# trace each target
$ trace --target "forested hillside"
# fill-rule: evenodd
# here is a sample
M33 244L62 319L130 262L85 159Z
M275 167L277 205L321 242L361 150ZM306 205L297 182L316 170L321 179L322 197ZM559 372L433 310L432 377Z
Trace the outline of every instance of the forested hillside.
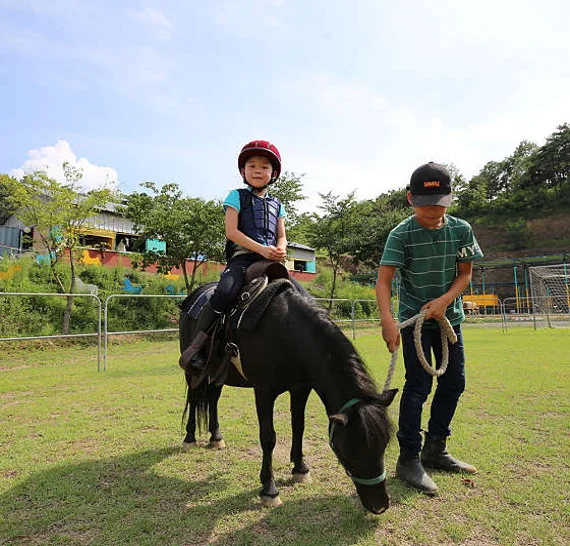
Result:
M492 252L517 251L527 251L532 254L557 252L570 248L570 127L567 123L560 126L541 147L527 141L522 141L512 154L500 161L489 161L477 175L467 182L460 175L456 175L457 204L451 211L472 223L482 244Z
M502 224L498 220L493 227L480 222L475 224L475 231L477 239L484 250L486 259L496 259L504 257L516 258L520 257L570 253L570 211L549 214L543 217L525 220L515 225L507 220Z
M455 202L448 212L471 222L487 255L501 254L507 256L520 252L538 255L554 252L562 253L570 249L570 125L565 123L549 136L543 146L523 140L509 156L500 160L494 159L485 164L478 174L467 180L455 165L448 165L454 180ZM356 201L352 193L346 198L329 195L323 196L323 214L302 216L292 231L299 241L333 253L349 255L360 272L373 270L378 262L390 229L412 212L407 200L406 186L366 201Z

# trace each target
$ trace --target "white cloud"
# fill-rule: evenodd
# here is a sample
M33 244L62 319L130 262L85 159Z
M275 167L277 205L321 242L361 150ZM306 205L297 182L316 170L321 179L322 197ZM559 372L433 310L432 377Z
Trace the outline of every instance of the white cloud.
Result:
M84 157L78 158L67 141L59 139L54 146L48 146L37 149L33 149L28 152L29 158L19 168L11 170L10 175L20 178L25 174L37 171L43 171L50 177L61 183L66 183L63 167L64 163L68 163L82 172L83 176L79 183L81 189L86 191L103 187L116 187L118 176L117 171L110 167L104 167L92 164Z

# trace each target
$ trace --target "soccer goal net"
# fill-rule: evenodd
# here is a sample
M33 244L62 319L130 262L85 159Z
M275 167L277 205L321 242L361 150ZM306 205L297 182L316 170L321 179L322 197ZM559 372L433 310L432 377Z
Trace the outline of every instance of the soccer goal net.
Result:
M533 314L546 316L550 327L554 326L550 320L570 320L570 264L565 263L556 265L529 267Z

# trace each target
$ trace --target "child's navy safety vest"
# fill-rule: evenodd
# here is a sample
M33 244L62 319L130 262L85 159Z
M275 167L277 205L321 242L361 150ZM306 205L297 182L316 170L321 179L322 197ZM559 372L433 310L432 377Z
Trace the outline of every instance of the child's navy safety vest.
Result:
M266 246L275 245L277 240L277 232L278 218L281 206L279 199L275 197L269 196L262 198L257 196L248 189L238 189L240 197L240 209L238 217L238 229L247 236L257 242ZM226 260L229 261L236 250L236 244L229 240L226 241Z

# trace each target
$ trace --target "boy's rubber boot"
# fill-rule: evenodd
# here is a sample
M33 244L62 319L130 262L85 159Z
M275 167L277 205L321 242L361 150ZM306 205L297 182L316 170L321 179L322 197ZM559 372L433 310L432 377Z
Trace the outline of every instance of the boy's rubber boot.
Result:
M447 452L446 445L446 436L435 436L427 434L423 448L421 452L421 462L426 467L451 472L462 472L474 474L477 473L476 467L468 463L456 459Z
M396 476L409 485L428 495L434 496L438 490L436 483L432 479L426 472L420 461L418 453L405 451L407 450L402 449L396 465Z
M208 332L216 320L220 315L214 311L209 302L206 302L201 311L197 322L196 329L197 333L188 347L184 351L180 357L179 362L180 366L185 370L189 366L200 371L205 368L207 356L206 352L209 336Z

